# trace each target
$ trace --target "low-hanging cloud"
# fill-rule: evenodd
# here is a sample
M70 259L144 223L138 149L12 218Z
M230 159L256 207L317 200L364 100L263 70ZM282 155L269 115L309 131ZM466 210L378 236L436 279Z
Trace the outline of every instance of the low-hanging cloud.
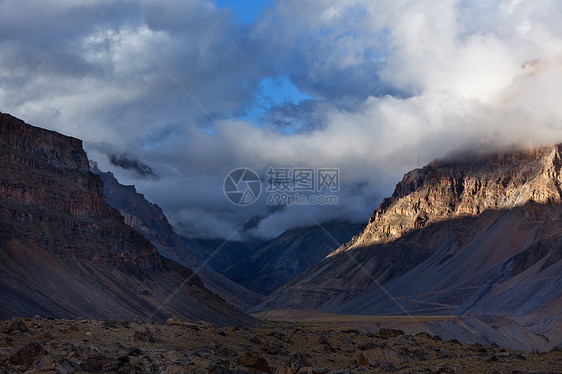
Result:
M120 168L135 171L136 175L142 178L150 178L154 180L158 180L158 176L149 166L138 160L132 158L126 154L120 154L116 155L111 155L110 160L111 164Z
M25 1L0 1L0 109L32 123L84 139L89 157L97 161L102 170L112 170L124 184L136 184L139 191L161 206L177 230L187 236L234 238L272 237L286 229L339 218L365 222L382 197L388 195L403 173L452 152L470 148L488 149L513 145L526 146L562 142L562 25L559 21L562 4L556 1L517 0L485 2L411 0L277 1L254 23L237 23L229 12L205 0L161 2L147 0L116 2L34 2L34 6L25 6ZM337 206L297 206L273 209L265 203L263 194L255 204L244 207L233 206L224 196L222 186L225 176L235 167L250 167L264 177L268 167L339 167L341 183ZM282 77L306 94L304 101L277 102L259 117L247 118L263 80ZM151 167L159 181L143 178L112 165L111 155L125 153Z

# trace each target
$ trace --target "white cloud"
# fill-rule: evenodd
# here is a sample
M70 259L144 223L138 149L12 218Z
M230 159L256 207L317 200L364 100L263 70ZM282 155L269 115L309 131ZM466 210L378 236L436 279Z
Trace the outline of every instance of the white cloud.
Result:
M150 199L162 206L176 227L185 234L226 236L248 217L263 218L250 234L267 237L309 220L309 214L320 220L343 218L366 221L381 197L389 194L402 173L455 150L480 145L536 144L562 141L561 85L562 81L562 4L553 0L493 1L489 2L406 0L279 1L255 24L236 24L227 10L216 8L213 2L203 0L168 3L154 1L34 3L34 7L13 0L0 2L0 110L19 116L29 122L84 139L89 155L97 160L103 170L112 169L124 183L133 183ZM340 167L343 182L338 209L317 207L270 210L262 201L244 209L229 205L222 192L223 177L232 169L243 165L262 172L269 166ZM252 103L254 93L265 78L285 77L313 99L272 108L258 125L237 120ZM132 173L113 167L107 155L126 152L144 161L160 176L159 181L139 180ZM280 131L293 123L297 131L289 136Z

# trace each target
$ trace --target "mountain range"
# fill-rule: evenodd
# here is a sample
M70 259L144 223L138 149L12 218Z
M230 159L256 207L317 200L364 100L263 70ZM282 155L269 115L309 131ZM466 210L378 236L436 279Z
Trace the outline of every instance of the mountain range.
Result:
M127 224L151 241L156 247L161 255L195 271L205 286L225 300L225 301L241 310L246 310L256 303L262 295L252 291L234 282L228 278L220 274L207 265L200 262L191 252L191 247L186 248L179 237L172 228L160 207L147 201L142 194L138 193L134 186L125 186L120 184L110 172L103 173L94 167L93 172L101 177L104 184L104 191L109 205L119 210Z
M260 245L247 255L239 259L224 270L223 274L236 282L264 295L268 295L331 253L342 243L346 243L363 228L363 225L346 222L332 222L317 226L313 226L288 230L279 236Z
M361 233L316 264L277 290L253 311L289 308L310 309L343 314L426 315L465 315L510 317L536 333L544 334L558 345L562 340L562 208L561 145L524 150L513 150L490 155L466 154L433 163L407 173L390 198L384 199Z
M206 320L223 324L252 324L255 320L231 306L204 286L199 277L191 270L160 255L151 242L125 223L124 218L118 211L107 204L102 180L90 171L89 163L80 140L29 125L7 114L0 115L0 318L37 315L62 318L85 317L104 319L141 319L164 320L172 316L193 320Z
M175 233L161 208L150 202L132 186L121 185L110 172L102 172L89 163L80 140L23 123L13 116L0 114L0 318L40 316L70 318L165 320L173 316L190 321L205 320L220 324L249 325L259 322L245 311L264 318L300 311L343 315L416 316L451 316L460 319L421 324L471 341L475 336L490 342L495 338L515 347L562 345L562 145L509 150L488 154L468 152L438 160L406 174L389 198L384 199L365 226L336 221L312 227L290 229L271 241L248 243L182 238ZM513 341L529 340L522 346Z

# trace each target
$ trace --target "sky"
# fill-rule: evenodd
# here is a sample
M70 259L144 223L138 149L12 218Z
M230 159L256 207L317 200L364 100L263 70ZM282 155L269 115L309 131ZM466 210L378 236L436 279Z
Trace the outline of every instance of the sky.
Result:
M384 196L389 196L404 173L439 158L468 149L490 151L514 145L525 147L562 141L562 2L545 0L432 1L428 0L288 0L282 1L172 0L168 1L0 0L0 109L35 125L83 139L88 156L104 171L112 171L122 184L134 184L147 199L160 205L178 233L192 238L271 239L287 229L339 219L366 223ZM267 205L266 182L258 199L251 205L237 206L226 199L222 186L228 173L235 168L252 168L265 182L268 169L326 168L339 169L338 205Z

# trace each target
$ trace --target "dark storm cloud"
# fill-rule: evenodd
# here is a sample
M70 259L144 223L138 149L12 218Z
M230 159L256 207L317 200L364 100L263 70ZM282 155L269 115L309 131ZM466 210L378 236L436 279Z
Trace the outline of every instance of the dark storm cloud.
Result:
M379 200L389 193L404 172L455 150L481 145L532 144L561 141L562 29L559 20L562 5L555 1L505 0L486 5L458 1L402 0L277 1L254 23L236 23L234 15L209 0L171 1L40 1L0 0L0 108L31 123L84 139L89 158L98 161L100 169L113 171L124 184L136 184L139 191L163 208L177 230L188 236L214 237L275 236L286 229L339 218L366 222ZM251 167L264 179L268 167L304 167L338 167L342 173L338 206L300 206L273 209L264 202L265 194L252 206L238 207L229 203L221 189L225 176L236 167ZM281 78L289 81L309 99L276 101L257 117L240 120L256 103L256 91L263 97L274 92L259 92L264 80ZM127 160L143 160L159 177L158 181L137 175L140 163L127 170L111 162L112 155L128 154Z
M159 180L158 176L149 166L138 160L130 158L127 154L121 154L119 155L111 155L110 160L111 164L118 167L129 170L133 170L139 177L144 178L150 178L155 180Z

